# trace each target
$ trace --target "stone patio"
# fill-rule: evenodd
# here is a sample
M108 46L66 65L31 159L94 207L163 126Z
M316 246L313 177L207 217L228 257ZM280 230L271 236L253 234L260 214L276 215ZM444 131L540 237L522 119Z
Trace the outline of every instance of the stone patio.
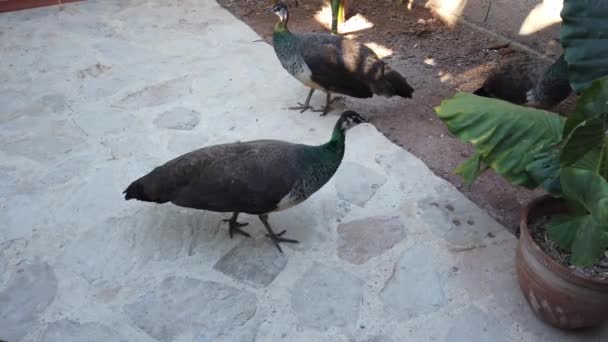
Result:
M299 245L285 245L282 255L263 237L264 229L256 217L243 216L253 237L230 237L221 219L229 215L123 200L122 191L131 181L174 156L205 145L258 138L273 138L313 144L327 141L338 113L324 117L285 110L305 96L307 91L281 68L270 46L257 41L260 37L211 0L186 1L90 1L0 15L0 238L0 339L11 342L160 341L370 341L378 342L425 341L608 341L608 326L574 334L555 330L535 319L518 288L514 271L515 238L447 183L433 174L422 162L389 141L369 124L349 131L345 161L333 180L301 206L269 216L274 227L287 229L286 237L300 239ZM325 98L317 94L312 101L318 106Z

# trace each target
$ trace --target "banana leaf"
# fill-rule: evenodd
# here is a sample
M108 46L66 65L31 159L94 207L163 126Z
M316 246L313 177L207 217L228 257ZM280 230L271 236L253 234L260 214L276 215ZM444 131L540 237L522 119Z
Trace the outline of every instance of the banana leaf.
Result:
M569 74L570 82L574 89L579 92L588 87L592 81L608 74L608 19L608 0L565 0L561 13L562 23L560 34L561 43L564 49L565 58L569 66Z
M576 204L585 208L586 212L576 215L555 217L548 224L547 229L549 237L561 247L572 252L571 263L580 266L586 266L594 264L608 247L608 182L594 171L574 168L566 168L561 171L561 180L562 190L565 197Z
M608 170L607 161L605 156L608 151L606 144L608 141L607 133L608 127L608 77L604 77L592 82L590 87L584 90L581 96L579 97L575 111L570 115L566 121L564 131L565 142L560 159L563 167L569 166L576 162L593 150L601 153L597 153L596 171L608 180Z
M444 121L450 131L462 141L472 143L477 153L455 171L464 178L469 186L483 171L483 165L493 169L512 183L530 188L546 184L554 184L556 174L533 168L532 172L527 169L528 165L537 160L539 155L549 154L559 163L556 153L551 153L561 140L564 123L564 119L551 112L515 105L501 100L486 98L467 93L458 93L452 98L444 101L435 110L440 118ZM543 167L547 164L546 160L536 167ZM549 166L550 171L558 172L555 168ZM553 166L556 161L548 161Z

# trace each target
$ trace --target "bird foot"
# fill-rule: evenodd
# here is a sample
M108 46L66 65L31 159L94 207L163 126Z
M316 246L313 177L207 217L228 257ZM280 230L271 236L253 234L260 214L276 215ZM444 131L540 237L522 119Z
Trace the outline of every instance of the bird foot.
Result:
M332 109L332 107L328 105L329 106L324 106L323 108L319 109L311 109L311 111L316 112L321 112L320 116L326 116Z
M304 104L298 102L298 106L289 107L288 109L291 110L300 110L300 113L304 113L306 110L310 109L314 111L314 108L308 104L304 103Z
M283 242L292 243L299 243L299 241L292 239L285 238L281 237L286 231L287 230L284 230L277 234L266 234L266 237L270 238L275 246L276 246L281 253L283 253L283 252L279 244L279 243Z
M235 233L237 233L243 235L247 237L251 237L249 233L246 232L239 228L249 225L247 224L249 223L240 223L233 219L224 219L223 222L228 222L229 224L229 235L231 239Z
M323 116L327 115L333 108L330 106L334 103L343 99L345 98L341 96L337 96L331 99L332 100L327 101L327 103L323 108L319 109L311 109L311 111L316 112L321 112L321 114L319 115Z

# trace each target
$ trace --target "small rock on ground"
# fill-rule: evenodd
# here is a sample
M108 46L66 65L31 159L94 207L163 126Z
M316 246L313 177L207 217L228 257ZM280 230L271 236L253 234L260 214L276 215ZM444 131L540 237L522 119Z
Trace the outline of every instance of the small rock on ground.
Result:
M287 263L287 259L285 255L280 253L276 247L267 238L259 239L247 238L236 246L221 258L214 266L215 269L236 280L240 281L244 281L259 287L264 287L270 284L285 267Z
M358 320L362 291L363 281L341 269L331 268L315 263L297 282L292 292L291 301L299 321L303 325L321 331L325 331L332 327L353 328Z
M403 224L398 217L373 217L340 224L337 229L339 237L338 242L338 256L343 259L355 264L362 264L368 261L372 258L382 254L404 239L406 236L406 230Z
M384 303L386 310L402 319L408 319L436 311L446 304L446 299L443 291L442 284L439 274L436 268L438 263L435 250L429 246L423 245L417 245L405 252L401 258L395 266L394 273L387 283L381 294L381 299Z
M362 207L373 197L376 192L386 181L386 177L371 169L359 164L351 162L343 162L336 176L336 187L339 198Z
M196 127L199 123L201 119L201 114L197 111L182 107L175 107L158 115L154 121L154 123L157 127L162 128L177 130L191 130Z
M119 107L124 107L131 108L156 106L169 103L192 93L192 80L188 77L181 77L161 82L153 85L147 86L135 92L128 94L118 103Z
M231 334L243 329L245 324L252 318L257 309L257 298L253 293L211 281L203 281L186 277L167 277L159 284L146 292L132 303L125 306L124 310L133 325L141 329L157 340L168 342L173 340L182 335L197 336L197 340L208 341L215 341L221 336Z

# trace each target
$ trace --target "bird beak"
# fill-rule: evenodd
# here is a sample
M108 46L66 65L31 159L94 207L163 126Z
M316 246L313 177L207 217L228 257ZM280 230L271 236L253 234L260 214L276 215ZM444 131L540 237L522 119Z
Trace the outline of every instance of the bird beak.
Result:
M273 7L270 7L266 9L265 12L268 13L272 13L273 11Z
M361 116L362 122L364 123L368 123L371 121L365 117Z

